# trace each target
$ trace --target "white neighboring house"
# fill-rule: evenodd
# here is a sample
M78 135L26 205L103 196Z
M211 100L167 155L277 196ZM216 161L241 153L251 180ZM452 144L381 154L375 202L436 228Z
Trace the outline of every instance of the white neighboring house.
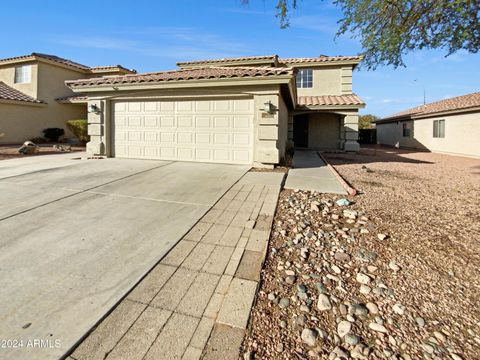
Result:
M401 148L423 149L433 152L475 157L480 157L480 92L477 92L427 104L410 109L376 121L377 140L379 144Z

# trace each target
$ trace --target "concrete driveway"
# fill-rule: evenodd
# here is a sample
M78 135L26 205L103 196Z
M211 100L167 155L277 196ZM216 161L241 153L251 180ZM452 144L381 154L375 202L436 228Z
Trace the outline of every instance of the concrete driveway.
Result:
M34 358L39 359L59 359L76 343L139 281L248 169L244 166L155 161L110 159L96 160L72 160L72 155L58 155L6 161L0 161L0 338L13 340L6 348L0 347L0 359Z

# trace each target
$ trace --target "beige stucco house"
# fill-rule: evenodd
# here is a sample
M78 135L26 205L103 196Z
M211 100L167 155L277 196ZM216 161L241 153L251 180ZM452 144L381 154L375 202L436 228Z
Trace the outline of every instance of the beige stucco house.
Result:
M133 158L214 162L268 166L280 163L290 146L323 150L358 151L358 109L364 107L363 101L352 93L352 71L361 60L359 56L347 56L282 59L274 55L185 62L177 63L179 69L161 72L67 81L67 85L76 93L89 97L89 133L92 139L86 148L91 154Z
M65 120L76 119L85 119L87 115L87 98L69 98L74 94L65 84L65 80L71 80L102 76L132 74L135 70L129 70L119 65L114 66L90 67L52 55L33 53L29 55L4 59L0 59L0 134L4 133L0 139L0 143L21 143L32 138L41 137L43 129L51 127L64 128L68 136L68 131L65 125Z
M426 150L434 152L476 157L480 157L480 92L478 92L431 103L413 108L376 121L377 140L380 144L402 148L410 148Z

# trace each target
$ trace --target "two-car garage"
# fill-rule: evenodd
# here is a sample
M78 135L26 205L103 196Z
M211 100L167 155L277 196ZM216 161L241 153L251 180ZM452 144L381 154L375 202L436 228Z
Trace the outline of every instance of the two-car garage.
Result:
M174 160L244 164L251 164L253 155L254 103L253 98L224 98L213 99L122 101L113 102L112 111L112 155L117 157L128 158Z

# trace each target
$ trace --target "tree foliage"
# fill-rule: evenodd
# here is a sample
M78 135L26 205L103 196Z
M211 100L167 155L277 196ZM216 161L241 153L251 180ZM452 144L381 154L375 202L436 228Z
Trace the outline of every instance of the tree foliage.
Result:
M463 49L471 53L477 53L480 49L480 0L333 0L334 4L342 10L343 16L339 23L337 36L350 34L361 42L364 58L363 65L372 70L380 65L404 66L403 56L410 51L418 49L445 49L447 56ZM299 5L298 0L277 0L277 16L280 22L280 27L285 28L289 26L289 13ZM244 4L250 0L242 0Z
M359 118L359 129L370 129L374 128L374 126L373 122L380 119L380 118L374 115L370 114L365 114L367 115L361 115Z

